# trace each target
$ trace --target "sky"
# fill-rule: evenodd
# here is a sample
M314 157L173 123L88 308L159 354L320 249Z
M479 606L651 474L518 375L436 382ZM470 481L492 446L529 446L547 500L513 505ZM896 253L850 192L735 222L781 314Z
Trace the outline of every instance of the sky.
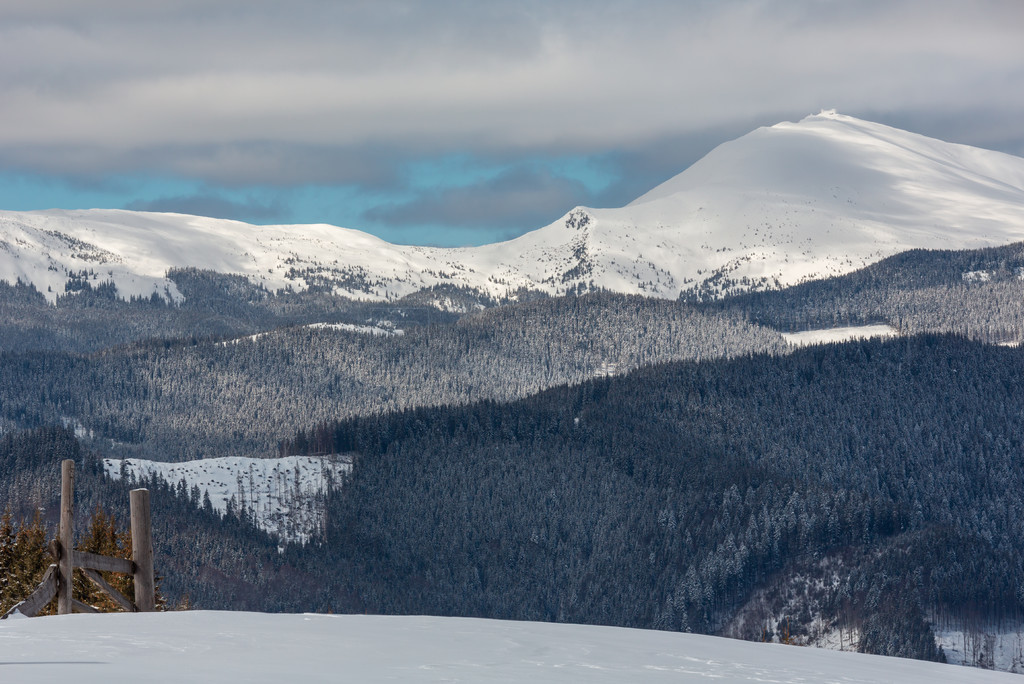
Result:
M113 208L190 213L264 224L326 223L364 230L395 243L455 246L504 240L551 223L576 206L619 207L680 172L719 144L764 125L797 120L826 108L946 140L1024 155L1024 2L1017 0L308 0L0 0L0 210Z

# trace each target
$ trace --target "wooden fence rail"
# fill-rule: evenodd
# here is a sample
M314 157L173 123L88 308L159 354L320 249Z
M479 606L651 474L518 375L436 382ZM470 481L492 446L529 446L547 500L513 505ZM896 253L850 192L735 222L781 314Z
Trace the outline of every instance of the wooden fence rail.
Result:
M49 566L40 583L31 595L0 616L2 620L17 612L28 617L35 617L57 595L59 615L74 612L98 612L95 608L72 598L72 580L74 568L79 568L88 579L125 610L131 612L147 612L155 610L155 586L149 492L145 488L130 491L130 510L133 559L129 560L74 550L73 539L74 504L74 460L63 460L62 465L61 514L57 537L47 547L57 562ZM105 581L100 572L115 572L133 575L135 591L134 603Z
M74 555L74 563L75 567L107 572L113 572L127 574L135 574L136 570L136 564L131 560L105 556L88 552L75 550Z
M34 616L48 604L56 594L58 589L57 578L57 565L51 564L45 573L41 582L29 597L12 607L2 618L6 618L15 612L19 612L30 617Z

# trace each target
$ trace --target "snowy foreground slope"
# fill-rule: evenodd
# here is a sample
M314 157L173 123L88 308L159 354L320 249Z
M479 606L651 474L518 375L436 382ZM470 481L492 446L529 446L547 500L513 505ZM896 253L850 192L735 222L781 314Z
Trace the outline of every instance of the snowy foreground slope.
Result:
M690 290L709 297L725 292L782 285L850 271L910 248L965 249L1024 241L1024 158L948 143L827 111L799 121L759 129L717 148L687 170L624 207L613 209L576 208L554 223L507 242L472 248L434 248L393 245L359 231L326 225L252 226L240 222L181 215L108 210L24 212L0 212L0 280L33 282L52 302L71 279L85 277L94 284L112 280L122 297L159 295L179 300L182 295L166 276L168 268L191 267L241 275L272 290L289 287L301 290L314 283L350 297L368 300L394 299L440 283L465 286L495 297L513 296L522 287L557 295L581 287L673 298Z
M0 622L0 678L3 682L105 684L112 682L361 682L514 682L578 684L713 681L725 683L766 682L813 684L818 682L919 684L1020 681L1016 675L909 660L733 640L687 634L602 627L453 618L299 615L196 611L183 613L79 615L15 619Z

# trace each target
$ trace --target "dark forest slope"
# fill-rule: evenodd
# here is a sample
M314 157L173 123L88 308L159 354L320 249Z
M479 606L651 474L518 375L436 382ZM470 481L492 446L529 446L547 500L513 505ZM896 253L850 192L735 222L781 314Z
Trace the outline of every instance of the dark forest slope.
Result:
M897 341L827 346L784 356L652 367L622 377L555 389L516 403L417 410L346 421L297 438L304 445L360 453L351 482L333 502L331 535L317 562L345 576L344 609L589 622L714 632L722 629L755 589L777 581L807 559L841 558L841 577L820 601L829 624L857 627L864 635L862 646L873 652L936 657L925 616L1019 618L1024 604L1024 460L1024 353L948 337L920 337Z

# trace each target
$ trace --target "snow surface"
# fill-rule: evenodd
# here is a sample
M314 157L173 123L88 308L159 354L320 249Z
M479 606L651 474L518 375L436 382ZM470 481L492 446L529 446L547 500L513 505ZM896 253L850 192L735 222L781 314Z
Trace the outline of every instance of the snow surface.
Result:
M300 327L316 330L335 330L363 334L378 337L404 336L405 330L397 328L389 321L382 321L375 325L362 325L343 323L326 323L326 322L306 324ZM243 340L255 341L266 336L271 333L258 333L250 335L219 342L220 346L234 345Z
M796 333L782 333L783 337L789 345L799 347L811 345L866 339L878 337L891 337L900 334L894 327L884 325L873 325L810 330Z
M604 627L455 618L268 614L194 611L174 613L75 615L0 620L0 677L4 682L104 684L111 682L179 682L223 684L227 682L493 682L582 684L711 681L729 684L764 682L813 684L818 682L928 684L949 684L1020 681L1016 675L916 661L676 633Z
M230 499L234 498L236 510L243 510L251 515L258 526L285 541L306 542L320 533L323 523L323 498L332 489L340 485L351 468L351 460L345 456L292 456L270 459L235 457L213 458L174 463L160 462L141 459L104 459L104 471L110 478L119 479L122 475L140 480L156 474L174 486L183 479L189 492L194 485L199 488L201 504L203 494L208 492L213 509L223 515Z
M1013 627L1002 627L992 626L969 631L951 629L935 628L936 641L943 649L949 663L1024 674L1024 625L1017 625Z
M331 330L336 330L366 334L373 336L383 336L387 337L404 335L404 330L395 327L389 322L382 322L382 325L359 325L343 323L318 323L308 324L302 327L320 330L322 329Z
M473 248L435 248L394 245L359 231L327 225L257 226L222 219L116 210L0 212L0 280L31 282L52 301L63 291L71 273L89 272L92 284L113 281L122 297L159 295L178 300L183 296L166 276L168 269L187 266L241 275L272 290L307 287L310 280L331 283L336 293L364 300L391 300L437 284L467 286L496 297L511 296L522 287L560 294L580 286L670 298L704 285L705 295L794 283L851 271L910 248L965 249L1024 241L1024 158L948 143L828 111L799 121L761 128L717 148L693 166L624 207L615 209L576 208L554 223L510 241Z

